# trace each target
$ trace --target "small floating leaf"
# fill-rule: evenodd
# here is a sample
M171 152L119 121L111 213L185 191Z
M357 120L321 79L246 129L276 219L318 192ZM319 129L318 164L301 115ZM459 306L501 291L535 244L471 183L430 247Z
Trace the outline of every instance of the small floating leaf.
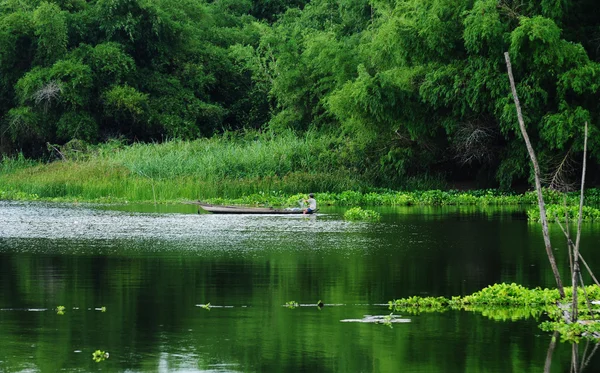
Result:
M109 358L109 353L104 351L98 350L96 350L96 351L92 353L92 357L95 362L100 362L108 358Z
M286 301L285 307L288 308L293 309L299 307L299 306L298 302L294 301L288 301L287 303Z
M58 315L64 315L65 311L65 306L58 306L56 309Z

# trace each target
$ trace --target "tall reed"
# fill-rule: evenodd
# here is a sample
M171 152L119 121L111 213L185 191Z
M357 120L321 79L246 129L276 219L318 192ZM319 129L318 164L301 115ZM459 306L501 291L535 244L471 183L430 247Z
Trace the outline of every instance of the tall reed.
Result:
M135 144L128 146L115 142L64 153L68 160L21 167L2 167L7 170L0 175L0 188L38 195L43 198L80 198L84 200L124 200L139 201L217 198L237 198L244 195L276 191L289 194L312 191L328 191L337 192L350 189L359 189L364 186L359 177L348 170L339 154L344 145L335 138L310 132L300 137L290 132L278 135L249 132L242 136L227 134L222 136L188 142L173 140L160 144Z

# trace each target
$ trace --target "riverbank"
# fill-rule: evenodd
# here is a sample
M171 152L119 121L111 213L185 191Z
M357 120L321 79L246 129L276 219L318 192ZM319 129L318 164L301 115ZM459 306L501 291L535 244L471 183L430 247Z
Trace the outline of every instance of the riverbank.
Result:
M407 180L397 186L399 190L378 188L371 171L360 169L360 163L349 154L343 142L336 137L308 132L301 136L291 133L272 135L255 133L228 135L193 141L174 140L161 143L127 145L116 140L94 146L80 142L72 142L53 150L57 159L47 163L33 161L20 157L1 160L0 165L0 200L38 200L64 202L118 203L180 203L185 201L200 200L216 204L266 205L273 206L295 206L312 191L321 205L348 206L468 205L536 205L537 199L535 192L513 193L491 189L466 191L447 188L443 181L434 177ZM563 204L565 194L546 189L545 198L546 204ZM600 189L588 189L586 193L586 205L600 206ZM567 205L578 205L579 192L567 193Z

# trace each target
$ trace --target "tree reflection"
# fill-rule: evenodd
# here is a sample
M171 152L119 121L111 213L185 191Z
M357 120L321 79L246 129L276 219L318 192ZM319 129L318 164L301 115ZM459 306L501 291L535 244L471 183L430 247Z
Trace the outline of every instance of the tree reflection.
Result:
M579 373L584 372L585 368L587 367L600 346L600 343L596 343L592 345L592 342L588 340L586 343L585 348L581 357L579 355L580 343L571 343L571 360L570 373ZM548 350L544 367L544 373L550 373L551 371L552 358L556 345L559 334L556 330L552 336Z

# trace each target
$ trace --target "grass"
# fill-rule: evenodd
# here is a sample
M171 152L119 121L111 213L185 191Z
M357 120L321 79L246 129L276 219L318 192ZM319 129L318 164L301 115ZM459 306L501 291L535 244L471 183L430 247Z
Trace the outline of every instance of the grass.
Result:
M135 144L128 146L116 140L93 146L75 140L59 148L66 160L44 163L27 160L21 155L15 158L4 158L0 163L0 199L36 199L66 201L111 202L170 202L198 199L218 203L263 204L275 206L294 205L309 192L315 192L320 205L357 206L429 205L499 205L536 204L536 194L531 192L523 194L503 193L496 190L478 190L466 192L455 190L398 191L374 188L366 176L369 173L347 159L344 141L336 137L309 131L300 137L290 132L276 135L253 132L230 134L193 141L174 140L159 144ZM564 194L545 190L546 203L563 204ZM600 190L593 189L586 191L586 204L600 205ZM568 194L568 205L577 205L577 193Z
M309 132L301 137L288 133L277 136L253 132L240 136L229 135L187 142L175 140L160 144L137 144L126 146L116 141L93 147L80 143L70 144L61 150L67 160L45 164L28 162L21 158L3 160L0 176L0 191L35 195L43 199L78 199L90 201L105 200L154 201L169 201L185 199L234 198L271 191L290 194L312 191L338 191L365 188L361 179L345 167L340 157L336 156L341 145L336 138Z

